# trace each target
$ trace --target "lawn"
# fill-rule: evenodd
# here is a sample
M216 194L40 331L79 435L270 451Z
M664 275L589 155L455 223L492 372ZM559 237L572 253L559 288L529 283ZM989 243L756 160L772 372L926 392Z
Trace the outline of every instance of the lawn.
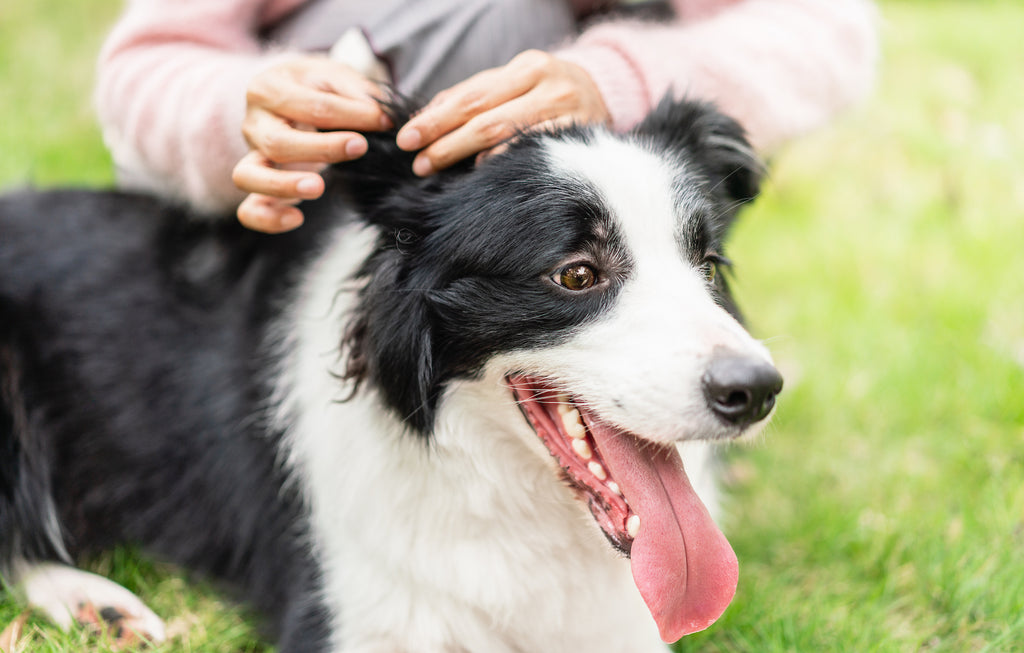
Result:
M729 511L726 529L742 563L738 597L718 625L679 644L678 651L774 652L859 651L1024 651L1024 38L1024 5L1014 0L913 2L882 1L884 55L877 92L868 103L776 156L763 198L744 216L729 256L736 261L735 285L754 332L768 340L788 381L774 423L756 444L727 452L725 474ZM0 5L0 186L65 183L108 184L113 177L88 105L92 66L101 35L121 4L112 0L40 1ZM160 651L263 651L245 614L209 588L129 551L118 551L90 564L136 591L168 620L176 637ZM103 643L80 632L67 635L32 619L32 651L105 651ZM21 613L22 607L6 598L0 601L0 628Z

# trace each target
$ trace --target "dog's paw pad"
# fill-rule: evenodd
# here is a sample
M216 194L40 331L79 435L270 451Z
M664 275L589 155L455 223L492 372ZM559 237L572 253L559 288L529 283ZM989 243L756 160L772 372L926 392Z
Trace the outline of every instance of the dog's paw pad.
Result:
M108 641L114 649L119 650L137 646L145 642L152 643L162 642L165 637L163 624L159 620L155 621L144 614L136 617L125 608L112 606L98 607L90 602L80 603L74 616L77 623L94 634ZM132 613L136 611L138 606L133 606Z

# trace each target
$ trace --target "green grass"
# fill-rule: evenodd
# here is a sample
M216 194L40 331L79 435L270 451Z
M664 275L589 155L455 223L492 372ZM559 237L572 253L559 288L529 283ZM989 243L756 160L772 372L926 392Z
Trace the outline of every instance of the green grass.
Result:
M731 254L738 263L739 297L760 336L768 336L788 380L770 434L750 450L731 453L733 498L728 529L742 564L738 597L721 624L679 646L680 651L1024 651L1024 246L1024 47L1017 30L1024 22L1024 5L1009 3L905 3L885 2L885 51L879 90L871 102L833 127L792 147L776 160L765 194L739 227Z
M102 37L122 4L111 0L33 0L29 2L4 2L0 7L0 188L31 183L41 185L59 182L97 185L110 183L113 178L110 160L101 143L90 102L94 67Z
M1024 4L995 0L988 2L883 2L885 51L878 92L867 104L776 157L764 197L744 216L729 256L738 262L735 286L755 332L768 339L788 380L776 419L757 444L728 453L729 535L742 562L738 597L718 625L679 644L678 651L768 652L841 651L1024 651L1024 39ZM100 34L118 8L112 0L78 0L75 4L41 0L0 6L0 187L20 183L109 183L110 167L89 113L90 72ZM123 550L90 565L135 590L182 633L165 651L253 651L256 634L243 613L211 589ZM103 651L103 644L32 621L38 651ZM20 614L19 604L0 603L0 625Z

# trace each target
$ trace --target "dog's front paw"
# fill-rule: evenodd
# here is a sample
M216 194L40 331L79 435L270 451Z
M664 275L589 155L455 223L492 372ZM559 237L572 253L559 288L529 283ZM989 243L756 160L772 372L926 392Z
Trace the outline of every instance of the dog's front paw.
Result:
M20 585L30 605L42 611L55 623L66 630L77 623L109 639L116 648L123 648L146 641L160 644L167 638L164 622L135 595L120 585L100 576L63 565L47 563L30 567L20 575Z

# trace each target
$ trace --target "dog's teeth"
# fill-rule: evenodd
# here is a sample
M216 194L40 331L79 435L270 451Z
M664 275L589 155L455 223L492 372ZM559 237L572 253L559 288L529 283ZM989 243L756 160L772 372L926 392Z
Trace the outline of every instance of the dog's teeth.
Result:
M605 470L601 464L595 461L591 461L593 462L588 463L588 470L596 477L600 480L604 480L607 479L607 474Z
M571 438L578 439L584 438L586 434L586 430L582 423L582 418L578 410L573 408L571 412L564 413L562 416L562 421L566 432Z
M634 514L629 517L626 522L626 529L629 536L635 538L639 531L640 525L640 517Z
M573 412L577 411L571 402L569 396L563 394L556 397L557 405L557 412L561 415Z
M572 439L572 447L578 456L585 460L590 460L593 456L593 452L588 442L584 439Z
M620 488L615 481L608 481L606 485L609 490L619 496L623 496Z

